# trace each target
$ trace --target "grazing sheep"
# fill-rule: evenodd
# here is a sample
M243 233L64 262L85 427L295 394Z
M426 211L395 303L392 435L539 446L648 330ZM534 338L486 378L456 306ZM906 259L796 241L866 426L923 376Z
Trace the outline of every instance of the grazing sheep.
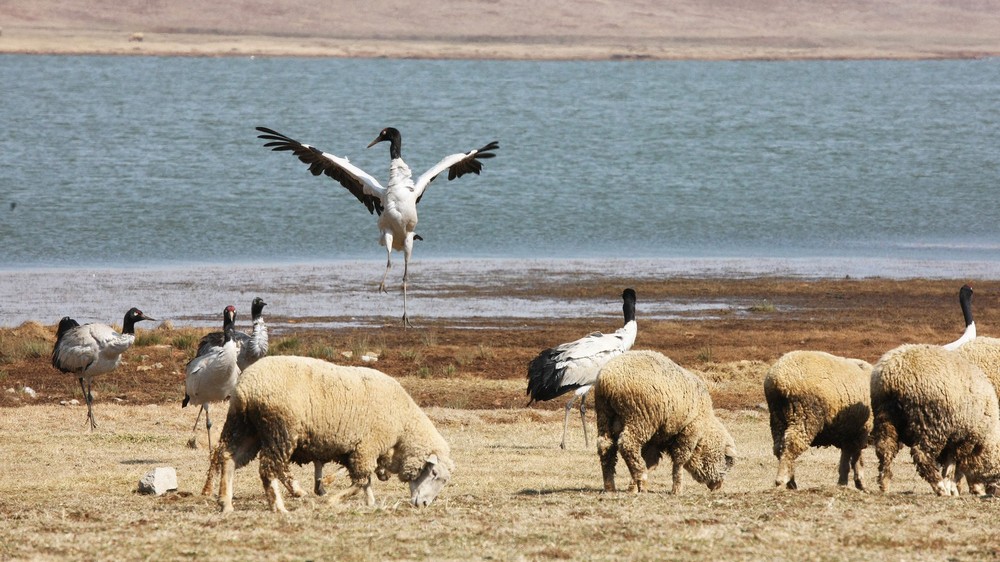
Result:
M374 369L339 366L313 358L276 356L262 358L244 371L234 391L219 445L216 449L206 488L216 471L221 471L220 500L224 512L232 511L232 485L235 468L244 466L260 452L260 474L272 511L286 512L277 484L281 482L296 495L302 494L289 470L289 462L336 462L346 467L353 486L333 496L332 501L338 501L363 490L369 507L376 502L370 485L372 473L385 480L392 473L410 484L411 504L419 506L429 505L448 481L453 468L449 447L428 418L394 379Z
M874 423L871 440L879 460L879 484L882 491L888 491L893 459L903 445L911 447L911 454L918 473L929 483L938 495L958 494L956 484L945 475L950 461L973 482L993 487L1000 476L1000 410L995 390L981 369L958 354L936 345L910 345L898 347L886 353L874 367L871 380L871 394ZM939 464L946 466L944 475Z
M652 351L631 351L610 360L602 369L595 385L595 406L599 436L598 451L603 473L605 492L615 491L614 475L619 449L632 477L634 490L638 493L646 487L647 471L655 468L665 451L670 454L673 464L673 494L681 494L681 469L685 468L697 482L706 484L710 490L719 490L727 473L734 465L736 453L733 439L714 413L710 396L704 382L660 353Z
M961 346L956 351L959 355L978 366L990 381L995 390L1000 389L1000 339L989 337L978 337Z
M768 371L763 384L769 411L774 454L778 461L778 469L774 485L797 489L793 461L811 446L817 447L834 446L841 449L838 485L847 486L849 473L853 469L855 486L860 490L864 490L861 451L866 447L872 426L870 388L872 365L862 360L845 358L818 351L792 351L780 357Z

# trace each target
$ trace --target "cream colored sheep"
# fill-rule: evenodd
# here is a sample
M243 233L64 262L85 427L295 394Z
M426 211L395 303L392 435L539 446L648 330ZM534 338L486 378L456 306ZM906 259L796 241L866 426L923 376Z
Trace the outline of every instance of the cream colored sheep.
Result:
M286 511L278 487L278 481L300 493L289 470L289 462L336 462L346 467L352 482L352 486L333 496L332 501L338 501L364 490L368 506L376 502L371 487L371 474L387 478L389 474L397 474L400 480L410 484L411 503L420 506L429 505L447 482L454 468L448 445L427 417L394 379L374 369L339 366L313 358L275 356L262 358L244 371L234 392L219 446L214 453L210 479L215 470L221 471L220 502L224 512L232 511L232 482L235 469L244 466L260 452L260 474L272 511Z
M763 385L769 411L774 454L779 463L774 485L797 489L794 471L794 461L811 446L816 447L834 446L841 449L838 485L847 486L849 473L853 469L855 486L863 491L863 463L860 452L866 447L872 426L870 388L872 365L862 360L839 357L825 352L800 350L787 353L777 360L767 372Z
M918 473L929 483L938 495L957 494L955 482L943 475L939 465L954 461L960 471L972 481L994 487L1000 475L1000 410L995 390L980 368L958 354L933 345L903 345L886 353L874 367L871 382L871 393L874 422L871 440L879 460L879 483L882 491L888 491L891 478L891 464L902 445L909 446Z
M710 396L704 382L660 353L652 351L631 351L612 359L602 368L595 387L595 406L599 436L598 449L606 491L615 491L614 474L619 450L630 471L635 492L640 492L646 487L647 471L656 467L664 452L669 453L673 463L673 494L681 494L681 469L686 469L697 482L706 484L711 490L718 490L735 461L736 453L733 439L714 413Z

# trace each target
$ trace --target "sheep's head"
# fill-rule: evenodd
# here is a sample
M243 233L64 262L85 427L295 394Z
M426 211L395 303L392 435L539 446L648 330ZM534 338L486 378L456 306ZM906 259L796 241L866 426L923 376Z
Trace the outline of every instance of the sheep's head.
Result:
M733 439L718 420L714 420L718 428L704 437L699 441L690 460L686 465L688 471L697 482L705 484L712 491L720 489L727 474L735 464L737 455Z
M450 479L453 467L450 459L440 458L435 454L431 454L426 460L422 469L418 476L409 482L411 497L411 504L418 507L425 507L430 505Z

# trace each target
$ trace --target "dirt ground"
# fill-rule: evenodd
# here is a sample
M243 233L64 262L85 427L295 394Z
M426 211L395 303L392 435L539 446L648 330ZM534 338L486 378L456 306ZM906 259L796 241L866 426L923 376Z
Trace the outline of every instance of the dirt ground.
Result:
M993 2L972 0L843 0L827 3L790 0L737 2L730 0L679 0L666 3L655 0L536 2L529 0L377 0L336 3L336 9L315 8L287 0L248 0L219 3L207 11L199 0L105 2L89 0L68 3L63 0L12 0L0 3L0 53L226 56L297 56L512 59L639 60L649 59L758 60L788 59L961 58L1000 55L1000 11Z
M821 280L763 277L750 279L674 279L636 284L639 332L633 349L656 349L707 378L717 407L732 410L757 408L763 401L761 385L766 368L784 352L796 349L815 349L874 362L886 351L905 342L947 343L959 337L964 327L957 297L959 287L968 281L974 288L973 306L981 335L990 335L1000 301L1000 281L851 279ZM284 329L272 334L271 353L309 355L344 364L364 364L360 356L375 353L379 361L370 365L400 379L420 405L468 409L499 409L524 407L526 365L539 351L597 330L612 331L621 325L606 318L565 320L501 319L497 328L479 328L474 320L421 323L407 330L397 325L344 329ZM95 403L146 404L179 403L183 396L184 365L194 355L197 339L208 330L166 325L144 331L139 324L137 342L114 373L94 381ZM0 329L0 407L14 407L30 404L53 404L83 398L77 380L54 369L49 363L55 328L30 322L15 328ZM679 320L644 320L643 299L665 298L691 304L724 300L732 304L722 311L694 312ZM576 284L559 282L530 287L534 293L560 298L595 296L607 293L606 283L618 284L614 279ZM566 401L559 399L532 407L559 409ZM26 396L23 387L31 387L37 397ZM477 298L474 291L455 298ZM508 290L485 287L476 291ZM272 318L287 323L295 319Z

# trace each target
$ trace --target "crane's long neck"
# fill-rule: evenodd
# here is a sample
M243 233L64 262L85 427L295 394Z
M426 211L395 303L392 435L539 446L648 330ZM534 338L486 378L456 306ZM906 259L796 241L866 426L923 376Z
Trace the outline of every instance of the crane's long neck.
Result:
M123 321L123 329L121 333L134 335L135 331L135 325L136 321L132 314L126 314Z
M624 320L625 324L635 321L635 301L626 299L623 304L623 308Z
M390 146L389 151L391 160L401 159L401 136L395 135L390 138Z

